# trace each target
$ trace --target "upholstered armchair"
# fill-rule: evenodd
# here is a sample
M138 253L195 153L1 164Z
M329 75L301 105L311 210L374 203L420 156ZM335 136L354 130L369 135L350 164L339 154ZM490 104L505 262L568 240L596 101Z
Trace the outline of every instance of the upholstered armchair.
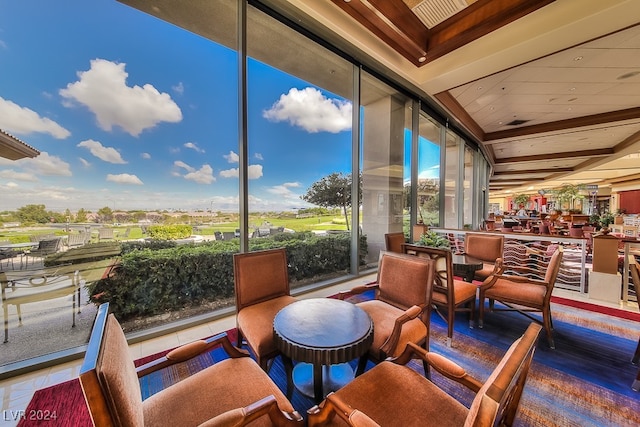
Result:
M403 251L402 245L407 242L405 236L403 232L396 232L392 233L385 233L385 243L386 251L391 252L400 253L404 252Z
M504 236L492 234L467 233L465 237L465 246L464 250L466 254L483 261L483 268L475 272L474 277L475 280L483 281L492 274L494 273L495 265L497 259L502 259L504 250Z
M237 315L238 347L241 347L244 339L255 356L259 365L267 372L271 360L280 354L276 347L273 337L273 320L280 309L297 300L290 295L290 288L288 275L286 253L284 248L233 254L235 295Z
M428 338L433 277L435 267L433 261L402 254L390 253L381 253L376 283L359 286L339 294L340 299L344 299L346 295L359 294L371 289L375 290L375 298L356 304L371 316L374 327L374 336L373 343L367 354L361 359L358 367L357 375L364 371L368 359L379 362L389 357L399 356L409 342L428 349Z
M534 352L538 335L541 329L540 325L532 323L521 338L514 342L486 381L482 383L471 376L460 366L438 354L432 353L413 344L409 344L405 353L399 358L382 362L334 393L328 395L324 401L308 410L308 426L352 426L363 427L400 425L404 427L421 426L470 426L481 427L513 425ZM405 365L412 356L419 357L444 376L465 386L477 394L469 409L464 406L432 382Z
M535 321L540 322L528 313L532 312L542 313L542 323L545 328L550 348L555 348L552 333L552 321L550 305L551 294L559 271L563 255L563 246L557 246L550 260L543 280L534 279L521 276L496 274L480 286L479 295L479 327L483 327L485 304L485 298L489 299L489 311L517 311ZM498 308L494 306L494 301L499 301L507 308Z
M196 426L200 425L239 426L255 421L250 425L273 426L303 425L303 420L276 385L245 351L235 348L224 333L209 339L193 342L172 351L162 358L136 369L123 331L113 314L108 314L108 302L99 307L80 375L80 381L94 426L102 427L121 426ZM143 401L139 382L139 378L163 367L186 360L220 345L230 357L162 390Z
M628 255L629 266L633 284L637 292L640 287L640 265L633 254ZM636 365L640 362L640 337L634 355L632 359L632 363ZM636 391L640 391L640 369L632 385L632 389Z

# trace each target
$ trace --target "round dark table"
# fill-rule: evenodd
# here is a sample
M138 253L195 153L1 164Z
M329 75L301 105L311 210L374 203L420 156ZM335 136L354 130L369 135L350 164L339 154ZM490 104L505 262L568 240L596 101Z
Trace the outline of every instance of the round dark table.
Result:
M373 323L368 314L356 305L344 301L328 298L316 298L297 301L281 309L276 316L273 323L274 337L277 347L285 356L302 363L297 363L293 371L293 383L304 394L313 397L318 403L323 399L325 394L338 389L354 378L353 370L346 362L360 357L367 352L373 341Z
M483 261L468 255L464 254L452 254L452 261L454 274L463 277L464 280L468 282L472 282L475 272L483 268Z

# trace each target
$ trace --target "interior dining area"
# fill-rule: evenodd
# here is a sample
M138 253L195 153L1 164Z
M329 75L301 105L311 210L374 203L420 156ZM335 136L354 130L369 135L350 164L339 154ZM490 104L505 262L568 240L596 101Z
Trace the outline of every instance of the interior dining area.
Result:
M224 52L225 61L215 62L233 78L212 84L232 88L218 99L235 149L228 154L239 187L229 198L238 222L226 239L193 240L194 232L178 245L160 245L146 235L113 234L70 247L71 230L52 254L6 240L0 262L5 348L19 355L0 366L2 419L8 426L243 426L422 426L426 425L529 426L634 426L640 424L640 205L640 3L634 0L321 0L229 0L177 2L170 0L112 0L117 8L180 32L189 42ZM251 216L259 211L263 229L277 229L259 208L260 196L271 191L255 183L256 159L272 155L320 169L321 155L289 153L256 129L258 120L305 129L310 139L295 141L341 158L348 181L348 202L336 205L345 229L315 233L281 228L277 234L261 236ZM37 355L20 356L20 341L43 305L47 316L65 315L65 334L76 335L83 342ZM273 117L290 97L313 93L345 113L339 127L334 117L318 117L313 123ZM2 162L41 155L41 151L2 130L0 144ZM165 38L154 42L171 59L188 57L189 43ZM22 277L34 265L48 272L41 282L64 276L64 284L46 291L38 279ZM258 88L281 96L271 110ZM296 187L295 171L279 189ZM89 267L84 272L75 262L82 256ZM329 142L318 143L317 133L327 133ZM303 108L310 98L299 98L297 108Z

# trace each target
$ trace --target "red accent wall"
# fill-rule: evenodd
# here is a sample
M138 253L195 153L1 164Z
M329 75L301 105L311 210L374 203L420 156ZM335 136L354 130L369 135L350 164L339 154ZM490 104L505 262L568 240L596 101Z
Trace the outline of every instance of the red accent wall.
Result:
M619 192L619 203L620 209L625 209L627 214L636 214L640 213L640 190L633 190L629 191Z

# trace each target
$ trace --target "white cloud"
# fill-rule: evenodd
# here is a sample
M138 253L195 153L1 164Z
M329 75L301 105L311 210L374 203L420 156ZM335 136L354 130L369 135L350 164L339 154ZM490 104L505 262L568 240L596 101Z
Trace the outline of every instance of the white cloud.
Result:
M216 180L213 174L213 169L208 164L204 164L199 170L193 172L187 173L184 177L185 179L193 181L200 184L210 184Z
M151 154L149 153L144 152L142 153L141 154L141 158L146 160L151 159Z
M19 187L19 185L13 182L9 182L6 184L6 188L7 187L11 189L15 189Z
M198 147L196 143L190 142L188 142L184 144L184 147L191 149L199 153L204 153L205 151L205 150Z
M280 96L279 100L274 103L270 109L263 112L263 117L271 121L278 122L286 121L293 125L301 128L310 133L325 132L335 133L350 130L352 121L352 105L349 101L337 99L327 99L318 89L308 87L301 90L292 87L288 93Z
M128 74L125 70L126 63L117 63L101 59L91 60L91 68L87 71L81 71L77 73L79 80L73 83L68 84L66 88L59 91L60 95L68 101L66 106L71 106L74 102L85 106L95 115L99 128L110 132L114 126L120 127L133 136L137 136L146 129L152 128L162 122L176 123L182 121L182 114L180 109L167 93L160 93L152 84L146 84L142 86L127 86L126 81Z
M123 173L124 174L108 174L106 179L108 181L120 184L140 185L144 185L142 181L135 175Z
M297 182L290 182L288 183L284 183L280 185L274 186L267 190L269 193L274 194L282 198L287 199L294 199L299 200L299 195L291 190L291 188L298 188L302 185Z
M195 170L196 169L187 164L181 161L174 161L174 166L184 169L189 172L194 172Z
M83 167L87 168L91 166L91 163L85 159L81 157L79 157L80 162L82 163Z
M172 85L172 90L177 93L181 95L184 93L184 86L182 82L179 82L177 85L173 86Z
M38 181L37 177L33 174L22 172L18 172L11 169L5 170L0 170L0 178L5 179L14 179L20 181L34 182Z
M80 142L77 146L80 147L87 148L91 154L100 159L106 162L116 164L126 164L127 162L123 160L119 152L115 148L111 147L107 147L103 146L100 142L94 140L89 139Z
M263 165L248 165L248 179L257 179L263 176ZM224 170L220 171L220 176L224 178L239 178L239 168L230 168L232 169Z
M6 43L7 42L5 42L2 40L0 40L0 48L7 49L8 47Z
M54 121L48 118L42 117L34 111L28 108L19 106L13 102L0 97L0 128L12 133L23 135L27 135L33 133L43 133L48 134L57 139L64 139L72 135L69 131Z
M227 161L229 163L238 163L239 161L239 156L234 151L230 151L228 155L223 155L223 156Z
M257 159L263 161L261 160L265 160L264 159L261 153L256 153L255 152L254 157Z
M50 176L72 176L72 173L70 169L70 165L59 157L49 155L48 152L41 152L40 156L30 159L22 159L15 162L24 169L34 174Z

